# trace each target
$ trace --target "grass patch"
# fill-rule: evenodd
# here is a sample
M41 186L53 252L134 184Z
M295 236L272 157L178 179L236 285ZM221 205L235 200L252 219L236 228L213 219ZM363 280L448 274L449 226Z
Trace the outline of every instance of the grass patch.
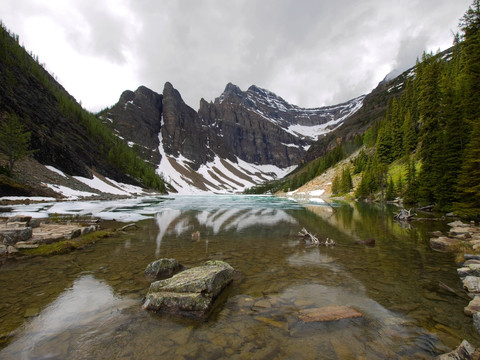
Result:
M41 245L37 248L33 249L22 249L21 252L22 255L34 256L49 256L54 255L65 254L78 249L81 249L93 244L99 240L110 236L114 232L111 230L103 230L101 231L96 231L74 239L65 240L50 244L45 244Z

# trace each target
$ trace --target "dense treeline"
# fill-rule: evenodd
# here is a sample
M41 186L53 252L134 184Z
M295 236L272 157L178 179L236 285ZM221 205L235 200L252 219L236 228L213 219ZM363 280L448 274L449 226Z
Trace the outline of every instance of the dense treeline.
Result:
M386 198L401 195L406 203L435 204L438 210L449 211L454 210L465 216L480 216L480 0L475 0L460 22L461 34L457 34L451 51L435 55L423 53L421 61L417 61L414 74L407 80L405 90L400 97L394 99L389 103L385 119L369 130L364 137L371 143L375 142L375 152L369 156L364 153L361 158L357 158L355 168L362 172L362 179L356 191L357 198L367 198L379 192ZM404 171L397 177L395 185L393 178L388 178L388 167L395 161L403 162Z
M163 179L157 174L152 166L141 159L136 152L120 139L113 134L95 115L83 109L44 68L44 64L40 63L38 57L26 51L20 44L18 35L11 32L0 21L0 57L6 65L5 81L7 89L15 86L16 80L14 74L9 70L16 66L23 72L32 74L56 99L58 108L62 115L73 123L81 124L88 134L100 147L101 154L109 164L132 177L147 187L165 192L165 185Z

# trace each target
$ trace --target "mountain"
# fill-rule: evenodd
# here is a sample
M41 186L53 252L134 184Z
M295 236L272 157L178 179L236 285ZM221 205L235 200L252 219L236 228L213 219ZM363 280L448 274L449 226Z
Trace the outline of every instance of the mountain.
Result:
M31 133L31 147L36 150L33 156L37 163L44 166L47 175L39 178L40 166L23 166L16 176L37 190L47 187L57 193L73 194L67 190L62 192L58 186L65 176L72 182L61 186L78 186L78 191L85 194L99 193L91 185L101 177L112 186L118 182L164 190L163 182L155 173L163 176L170 185L169 190L184 193L208 192L219 193L239 192L267 181L282 178L298 166L327 152L337 145L362 133L385 113L388 99L403 89L407 72L392 80L385 80L371 93L334 106L303 108L290 104L278 95L254 85L243 91L235 84L227 84L223 93L212 102L201 100L199 110L195 110L185 104L179 92L167 81L161 95L141 85L136 91L124 91L116 104L96 115L86 112L39 63L18 44L18 39L2 27L0 54L0 115L16 114ZM4 185L2 191L13 192L13 185ZM27 175L32 168L36 168L34 176ZM52 171L59 176L55 180L51 179ZM80 178L82 184L73 185ZM137 154L146 161L139 161Z
M343 143L354 140L356 136L364 134L366 130L374 124L380 121L385 115L388 103L392 99L402 94L408 81L414 74L414 68L410 68L392 79L388 81L388 75L368 94L364 97L360 108L344 119L342 126L320 138L309 148L309 150L301 160L300 163L305 164L331 152L339 143Z
M244 92L236 85L229 83L222 94L212 102L201 100L198 112L186 105L177 90L167 81L161 95L141 86L135 91L125 91L116 104L98 114L100 119L131 146L141 150L145 160L157 165L157 170L179 193L212 192L219 193L240 191L263 182L282 177L294 169L306 154L308 149L318 138L336 129L350 116L361 108L365 96L359 97L335 106L306 109L290 104L272 92L253 85Z
M18 167L12 178L7 179L3 174L0 180L1 195L15 194L36 195L63 193L49 180L52 173L46 166L56 170L59 178L67 177L86 194L94 195L102 193L91 187L85 188L85 182L101 178L110 179L110 186L116 187L115 182L163 190L163 183L154 170L138 158L134 151L116 137L92 114L84 110L75 100L44 68L33 55L18 44L18 36L8 31L2 24L0 28L0 122L12 116L18 117L24 129L32 134L30 147L34 150L33 159L37 162L31 166ZM0 153L0 166L5 161ZM40 177L40 172L48 175ZM74 177L82 178L83 183Z

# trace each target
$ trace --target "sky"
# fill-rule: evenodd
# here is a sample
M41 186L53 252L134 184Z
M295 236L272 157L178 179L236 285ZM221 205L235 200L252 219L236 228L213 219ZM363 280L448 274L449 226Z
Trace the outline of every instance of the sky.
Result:
M307 107L334 105L369 92L393 69L407 70L425 50L434 52L450 47L460 19L471 4L471 0L188 0L0 0L0 18L9 29L19 35L21 44L38 56L40 61L85 108L93 112L115 104L124 90L136 90L141 84L161 94L167 80L181 93L185 103L198 110L200 98L211 102L222 93L227 83L234 83L244 91L252 84L272 91L292 104Z

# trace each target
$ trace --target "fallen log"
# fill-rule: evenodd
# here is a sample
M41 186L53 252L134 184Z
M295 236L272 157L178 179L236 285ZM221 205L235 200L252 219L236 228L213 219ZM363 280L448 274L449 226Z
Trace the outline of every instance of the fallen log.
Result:
M412 209L407 210L405 209L400 209L402 210L398 213L394 215L394 219L398 221L408 222L409 221L415 216L417 215L416 213L412 214L411 211Z
M122 231L124 231L128 229L133 227L138 228L138 226L136 224L132 223L127 225L126 225L122 227L119 229L117 230Z
M427 205L429 206L425 206L417 208L418 211L432 211L435 205Z
M327 238L325 242L321 242L317 237L309 232L304 228L302 228L302 230L297 234L302 237L310 239L312 245L316 245L316 246L320 245L329 246L335 246L336 244L334 240L332 239Z

